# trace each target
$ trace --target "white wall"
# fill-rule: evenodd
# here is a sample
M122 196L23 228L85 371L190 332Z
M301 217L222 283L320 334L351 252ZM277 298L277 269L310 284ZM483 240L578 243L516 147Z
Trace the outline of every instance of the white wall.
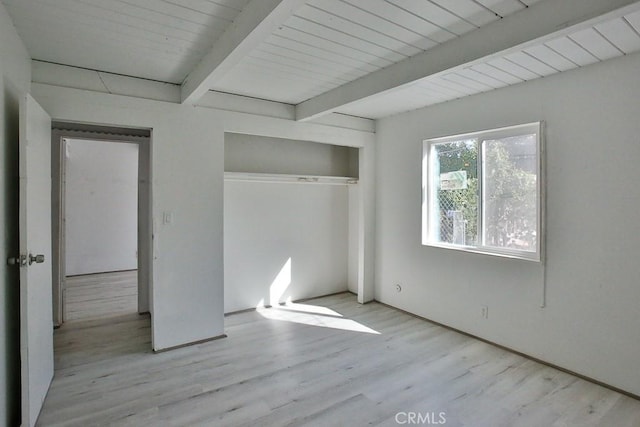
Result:
M377 125L376 260L376 298L383 302L451 326L631 392L640 396L640 324L638 270L637 266L640 252L640 189L636 177L640 155L640 88L638 77L640 55L636 54L588 67L382 120ZM547 307L542 309L543 267L534 263L421 246L421 141L426 138L528 122L546 121L547 175ZM489 306L489 319L481 319L481 305ZM401 294L394 290L395 282L404 285Z
M129 127L152 128L151 161L154 235L153 286L151 294L152 334L153 347L157 350L218 336L224 333L223 310L222 222L223 136L219 119L210 116L206 110L172 104L43 85L31 84L34 96L55 120L84 122ZM173 224L162 224L163 212L173 213Z
M66 143L65 159L66 167L65 209L66 245L66 272L68 276L112 271L135 270L137 266L138 177L138 144L100 141L69 139Z
M29 56L14 27L3 5L0 1L0 225L0 292L0 425L18 425L20 417L20 393L18 392L20 379L19 320L19 284L18 269L7 266L5 260L10 256L16 256L19 249L17 205L18 199L18 176L19 100L29 89L31 77Z
M273 305L288 299L294 300L329 294L347 290L348 232L348 186L312 184L242 182L226 181L225 186L224 202L225 268L225 313L265 305Z
M158 350L218 336L224 333L223 222L224 132L240 133L290 139L308 140L359 147L370 146L374 140L371 133L316 124L238 113L62 87L46 84L32 83L32 93L54 120L95 123L127 127L152 128L151 158L154 235L153 262L153 280L151 300L153 347ZM172 213L172 224L163 224L164 213Z
M267 173L354 177L358 176L357 163L353 157L357 158L358 150L354 148L334 145L320 144L307 141L291 140L279 138L268 138L243 134L227 133L225 137L225 171L255 173Z

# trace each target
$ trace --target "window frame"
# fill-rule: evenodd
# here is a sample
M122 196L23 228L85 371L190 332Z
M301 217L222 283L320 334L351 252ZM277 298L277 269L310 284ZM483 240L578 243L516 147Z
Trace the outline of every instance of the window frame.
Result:
M427 139L422 142L422 245L432 247L518 259L542 263L544 258L545 238L545 177L544 122L538 121L529 123ZM483 170L485 159L485 141L525 135L536 134L536 225L537 243L535 252L518 249L493 247L485 245L485 235L483 223L485 214L485 194ZM434 159L432 147L437 144L463 141L473 139L477 140L477 173L478 191L477 226L478 232L476 245L461 245L433 240L430 220L432 207L435 200L434 188L430 173Z

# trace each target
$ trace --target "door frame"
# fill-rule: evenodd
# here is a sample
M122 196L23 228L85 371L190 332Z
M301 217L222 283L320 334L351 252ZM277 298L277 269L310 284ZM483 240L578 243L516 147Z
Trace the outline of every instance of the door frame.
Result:
M138 206L137 210L138 226L138 256L137 260L138 274L138 314L151 313L152 275L152 205L151 182L151 130L114 127L95 126L95 131L91 125L81 124L58 123L54 122L52 126L52 243L52 271L53 321L55 327L59 327L64 323L66 316L65 294L66 260L65 190L66 158L63 148L63 139L86 140L117 143L138 143Z

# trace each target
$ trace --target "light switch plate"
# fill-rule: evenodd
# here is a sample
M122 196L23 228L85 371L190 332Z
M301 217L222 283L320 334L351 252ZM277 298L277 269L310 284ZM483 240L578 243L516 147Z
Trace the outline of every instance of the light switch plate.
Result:
M168 211L163 213L163 223L167 225L172 224L173 222L173 212L168 212Z

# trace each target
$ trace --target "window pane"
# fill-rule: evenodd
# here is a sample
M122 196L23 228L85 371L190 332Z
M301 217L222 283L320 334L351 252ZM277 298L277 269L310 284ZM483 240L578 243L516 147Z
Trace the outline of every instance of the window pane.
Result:
M536 252L537 248L537 149L536 134L483 141L483 229L484 245L500 248L505 248Z
M477 140L463 140L454 142L440 143L432 145L432 160L431 171L432 195L436 198L431 205L431 236L433 241L458 245L477 245L478 196L477 169L477 161L478 149Z

